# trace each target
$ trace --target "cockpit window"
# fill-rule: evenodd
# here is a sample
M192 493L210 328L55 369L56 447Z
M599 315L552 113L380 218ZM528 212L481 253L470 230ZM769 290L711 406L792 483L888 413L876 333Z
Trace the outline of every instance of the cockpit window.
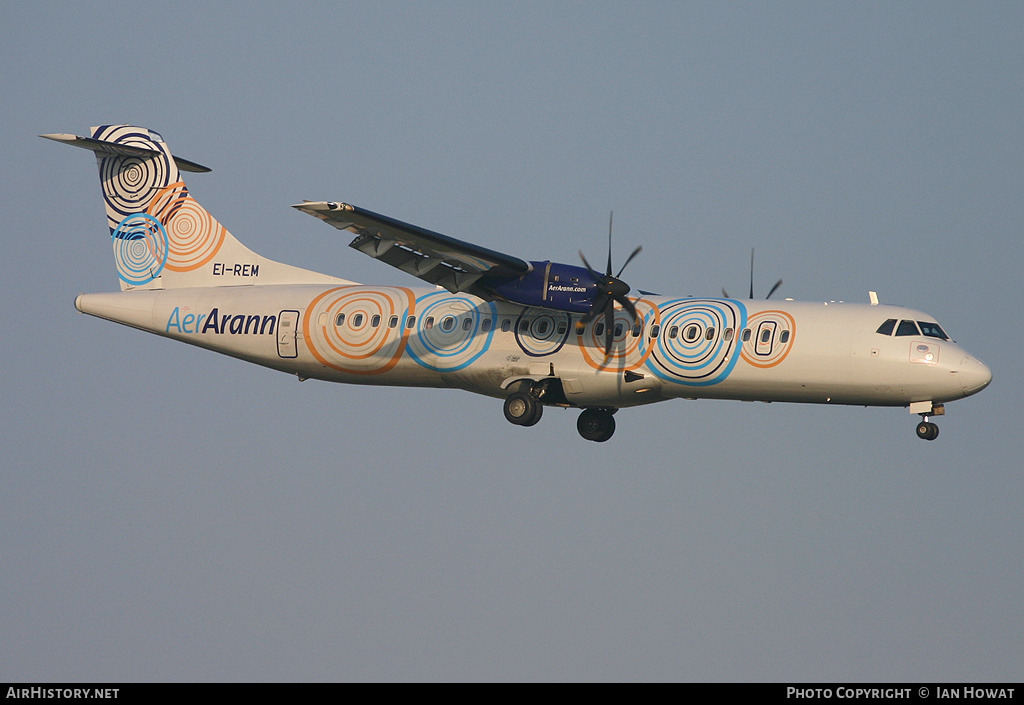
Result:
M897 329L896 336L915 336L920 334L916 324L914 321L906 320L901 320Z
M948 337L937 323L924 322L918 321L918 323L922 332L925 336L938 338L944 340L948 340Z
M876 332L883 335L887 336L891 335L895 327L896 319L887 319L877 330Z

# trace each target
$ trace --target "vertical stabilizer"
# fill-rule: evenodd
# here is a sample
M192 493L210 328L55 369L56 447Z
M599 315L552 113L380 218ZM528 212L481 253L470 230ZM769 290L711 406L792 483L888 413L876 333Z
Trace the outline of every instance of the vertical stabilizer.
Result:
M245 247L193 198L181 175L181 171L208 172L208 168L174 156L158 133L144 128L126 125L108 125L92 128L90 138L64 134L42 135L47 138L91 150L96 154L115 263L122 290L293 283L336 283L345 281L263 258Z

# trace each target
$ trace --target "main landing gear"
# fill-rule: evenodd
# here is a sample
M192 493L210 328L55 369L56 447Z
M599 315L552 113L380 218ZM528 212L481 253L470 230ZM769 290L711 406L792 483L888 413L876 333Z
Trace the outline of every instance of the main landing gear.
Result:
M566 407L571 405L565 400L559 384L554 385L555 377L550 384L545 380L539 383L528 384L523 383L505 399L503 410L506 420L513 424L521 426L533 426L541 419L545 403ZM615 430L615 423L613 415L617 409L611 408L587 408L582 411L577 422L577 429L584 439L603 443L611 438Z
M613 416L615 409L597 408L588 408L581 413L577 421L577 430L584 439L599 442L608 441L614 433L616 425Z
M504 414L506 419L515 425L528 426L534 426L540 419L543 412L543 405L527 391L516 391L507 397L504 404Z

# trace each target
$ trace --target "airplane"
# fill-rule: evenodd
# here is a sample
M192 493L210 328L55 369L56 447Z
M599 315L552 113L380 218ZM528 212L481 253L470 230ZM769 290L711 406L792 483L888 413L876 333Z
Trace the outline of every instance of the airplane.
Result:
M547 406L580 409L576 428L584 439L601 443L613 437L617 410L679 398L904 407L921 418L915 430L920 439L935 440L939 428L930 418L945 414L945 404L982 391L992 380L990 369L949 337L932 316L913 309L880 304L872 291L869 304L756 300L751 286L749 299L656 295L632 289L612 268L611 243L604 273L593 269L580 252L583 266L521 259L339 201L306 201L292 207L355 235L349 246L430 285L371 286L269 260L249 250L194 199L181 174L209 172L208 168L173 155L159 132L126 124L93 127L88 138L64 133L40 136L95 152L120 292L79 294L74 302L78 311L308 379L371 385L455 388L504 400L504 417L515 426L535 426Z

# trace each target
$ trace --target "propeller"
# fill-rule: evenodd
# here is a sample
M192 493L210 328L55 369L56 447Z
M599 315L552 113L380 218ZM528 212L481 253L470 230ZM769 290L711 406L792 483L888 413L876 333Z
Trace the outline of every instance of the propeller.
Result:
M637 316L636 306L626 297L631 287L620 278L627 265L642 252L642 246L638 246L629 256L616 275L612 275L612 235L613 213L611 211L609 221L609 240L606 273L602 276L589 264L582 251L579 252L581 259L595 281L597 291L590 309L580 321L581 327L600 315L604 316L605 356L609 356L614 336L614 304L617 303L628 312L635 323Z
M753 278L754 268L754 255L755 249L752 248L751 253L750 276L749 299L753 300L754 296ZM779 279L772 287L765 298L769 299L782 284L783 280ZM725 288L723 286L722 293L725 298L730 298Z

